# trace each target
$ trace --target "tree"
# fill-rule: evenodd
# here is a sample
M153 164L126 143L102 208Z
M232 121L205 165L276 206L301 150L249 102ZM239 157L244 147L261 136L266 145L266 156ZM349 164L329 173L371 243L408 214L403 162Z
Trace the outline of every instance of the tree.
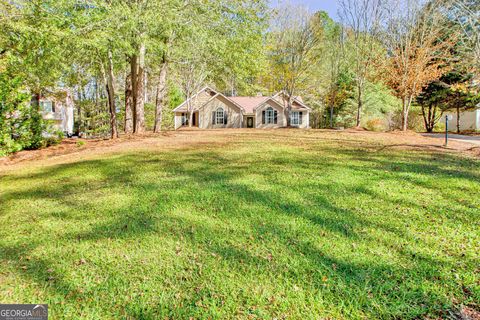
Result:
M191 4L182 16L184 20L180 20L182 26L176 27L176 36L170 43L169 57L177 79L187 101L188 125L193 126L193 110L196 104L196 94L207 82L216 84L226 90L231 75L236 74L236 82L230 89L234 92L236 87L246 88L245 82L251 81L260 68L261 63L256 63L258 55L261 50L257 50L261 43L261 36L265 26L263 22L265 18L260 12L265 8L265 1L232 0L228 1L216 1L208 2L208 11L204 2L198 2L196 7ZM188 10L196 12L194 20Z
M440 79L429 84L417 98L416 102L421 106L426 130L428 132L432 132L435 126L440 119L445 110L455 109L457 113L457 132L460 133L460 111L474 107L480 101L477 90L470 83L473 76L471 73L464 73L457 71L452 71L440 77Z
M290 126L290 115L292 106L297 93L308 79L307 72L311 66L321 57L314 52L319 40L318 31L318 24L312 23L313 15L302 6L282 5L272 19L272 23L268 43L269 55L272 75L274 75L276 84L274 87L280 88L283 92L286 106L285 110L287 121L287 126Z
M70 35L70 30L65 27L65 21L53 5L40 0L33 0L20 3L16 3L9 1L1 1L0 6L0 11L3 15L0 19L0 29L1 33L0 40L0 65L16 80L22 81L21 85L31 96L28 121L31 133L29 145L24 145L24 148L38 148L43 145L44 137L42 136L44 125L40 111L40 101L47 89L55 86L65 68L65 51L62 43Z
M118 133L116 117L115 95L114 80L113 62L112 51L108 49L107 58L107 70L103 68L104 77L104 81L106 84L106 89L108 97L108 101L110 117L111 139L118 138Z
M442 115L445 109L442 104L444 100L448 93L449 87L445 82L439 81L434 81L427 86L424 90L417 98L417 103L421 106L422 114L424 121L425 128L428 133L433 132L435 126L441 118Z
M361 123L362 107L363 109L365 88L367 81L375 70L375 63L381 56L378 49L379 44L376 38L378 34L382 16L381 0L340 0L340 16L344 25L345 25L348 43L352 48L348 49L353 66L352 70L355 76L355 80L357 95L357 105L356 126L359 127Z
M427 84L438 79L451 68L448 63L451 56L451 50L455 42L456 35L451 33L447 28L448 24L441 12L439 11L435 1L423 5L415 1L408 0L391 3L386 10L387 14L386 27L383 38L389 54L389 63L387 67L387 82L402 101L402 130L406 131L408 127L408 116L412 102L422 91Z
M155 105L155 113L154 132L159 133L162 127L162 120L163 110L166 102L167 88L167 80L168 64L167 55L168 54L164 53L162 59L158 80Z
M196 93L201 90L209 76L208 63L208 50L198 46L193 46L197 49L195 53L184 51L185 53L182 58L178 61L176 69L180 85L185 95L187 103L188 126L192 128L193 122L193 117L194 109L197 104L197 97Z
M325 95L324 99L329 110L329 116L328 114L330 128L333 128L334 124L334 111L342 102L342 91L345 87L344 77L342 75L345 71L346 64L345 62L344 31L342 26L333 22L325 13L316 13L316 19L321 21L324 29L322 42L323 54L325 58L321 60L320 64L324 67L320 69L320 73L324 73L322 80L326 85Z
M480 75L480 2L475 0L438 0L439 4L445 9L447 18L454 21L460 30L459 40L457 46L462 48L458 51L458 55L461 59L458 64L462 64L467 69L471 70L478 78Z
M36 110L32 109L28 104L31 97L25 91L22 79L17 77L13 76L4 70L0 74L0 156L4 156L9 153L21 150L25 148L30 148L37 147L36 135L33 134L35 130L32 126L37 124L33 120L32 116L35 117Z

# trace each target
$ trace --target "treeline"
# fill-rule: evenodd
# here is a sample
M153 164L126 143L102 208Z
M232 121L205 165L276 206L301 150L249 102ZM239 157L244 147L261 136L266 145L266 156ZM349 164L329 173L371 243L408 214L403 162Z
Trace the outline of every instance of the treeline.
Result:
M473 107L479 102L480 38L480 2L470 0L434 0L425 2L393 0L339 0L339 10L340 22L335 22L324 12L310 13L303 8L292 6L282 7L274 19L268 34L269 41L269 69L271 78L267 79L267 85L277 80L277 89L285 90L290 95L302 95L314 108L312 127L366 127L373 130L414 129L431 131L438 122L443 111L454 107L459 111Z
M311 13L300 6L282 5L271 9L267 0L85 0L16 0L0 1L0 143L3 153L41 146L45 127L40 115L39 97L60 89L73 97L75 108L75 131L88 136L117 138L120 131L129 134L141 134L147 130L158 132L173 125L171 109L207 84L213 85L219 90L231 95L271 94L282 89L286 94L288 111L295 96L302 96L315 110L312 116L312 127L359 126L375 127L380 121L388 129L400 128L406 130L411 109L419 107L423 112L426 130L433 128L442 109L453 106L463 108L474 104L478 95L475 79L479 69L479 3L473 0L434 0L420 4L413 1L339 0L341 22L335 22L324 12Z
M262 67L264 34L266 29L268 8L265 1L229 0L165 0L109 1L43 0L23 1L0 1L0 67L2 86L17 84L6 96L1 96L1 147L14 151L27 145L22 144L12 148L13 140L20 141L28 130L18 131L17 123L26 119L16 116L28 104L38 113L39 107L31 97L41 97L56 90L68 91L75 99L75 131L91 136L108 136L115 139L121 131L130 134L140 134L148 130L160 131L163 125L171 123L171 116L165 110L197 91L203 84L213 82L221 90L253 90L255 81Z

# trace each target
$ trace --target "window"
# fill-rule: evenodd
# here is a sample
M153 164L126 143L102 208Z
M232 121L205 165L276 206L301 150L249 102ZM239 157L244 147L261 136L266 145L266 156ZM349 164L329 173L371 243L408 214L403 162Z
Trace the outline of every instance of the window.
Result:
M53 108L53 104L52 101L40 101L40 109L45 112L54 112Z
M224 124L224 119L225 113L223 109L222 108L218 108L216 111L215 122L217 124Z
M182 113L181 122L183 126L188 125L188 117L186 113Z
M291 112L291 116L290 121L291 119L291 125L300 125L300 117L299 112L295 111L293 112Z
M265 114L265 123L268 124L274 124L275 122L275 113L273 109L273 108L270 107L266 109Z

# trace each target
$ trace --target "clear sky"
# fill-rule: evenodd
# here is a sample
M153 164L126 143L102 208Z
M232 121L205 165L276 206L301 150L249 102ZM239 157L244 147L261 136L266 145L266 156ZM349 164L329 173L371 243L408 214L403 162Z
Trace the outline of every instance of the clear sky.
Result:
M293 4L299 4L304 6L308 8L313 11L323 10L324 11L328 12L328 13L333 19L338 21L337 8L337 1L335 0L289 0L288 2L292 3ZM278 0L272 0L273 5L274 4L278 4Z

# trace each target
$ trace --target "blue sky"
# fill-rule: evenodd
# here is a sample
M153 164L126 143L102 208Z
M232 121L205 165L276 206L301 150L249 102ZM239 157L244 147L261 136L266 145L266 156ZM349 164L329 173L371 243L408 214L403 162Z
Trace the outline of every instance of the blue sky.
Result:
M328 12L328 13L334 20L338 20L337 16L337 1L335 0L289 0L290 3L295 4L299 4L309 8L310 10L315 11L322 10ZM272 0L272 3L276 4L279 0Z

